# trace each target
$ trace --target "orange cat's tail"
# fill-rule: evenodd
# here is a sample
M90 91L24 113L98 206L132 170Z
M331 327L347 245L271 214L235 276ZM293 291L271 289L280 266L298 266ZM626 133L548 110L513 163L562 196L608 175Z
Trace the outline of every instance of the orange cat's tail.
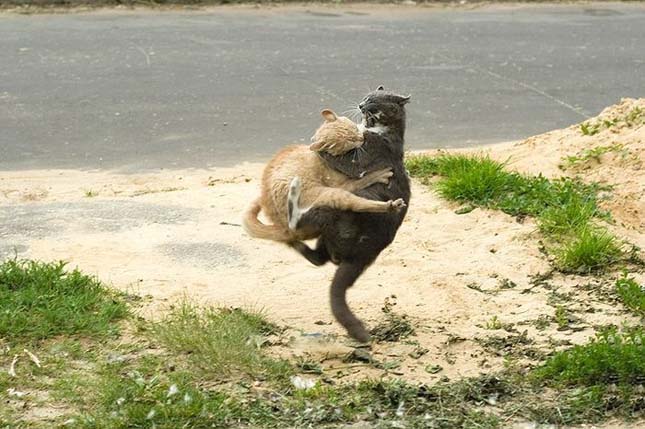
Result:
M282 242L290 242L294 240L290 233L283 228L273 225L268 225L264 224L258 219L258 215L261 210L261 198L257 198L249 207L244 214L242 222L243 227L249 236L257 238Z

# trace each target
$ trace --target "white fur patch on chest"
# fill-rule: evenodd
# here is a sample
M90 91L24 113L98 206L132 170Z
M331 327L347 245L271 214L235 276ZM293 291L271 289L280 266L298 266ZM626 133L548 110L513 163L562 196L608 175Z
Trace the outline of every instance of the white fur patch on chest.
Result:
M388 131L388 127L380 125L375 125L377 126L366 128L364 129L367 131L369 131L376 134L380 134L380 135L384 134Z
M381 125L377 125L373 127L367 127L365 123L365 118L361 123L357 124L358 130L360 133L364 133L366 131L382 135L389 131L388 127ZM377 119L380 115L379 111L376 116L377 116Z

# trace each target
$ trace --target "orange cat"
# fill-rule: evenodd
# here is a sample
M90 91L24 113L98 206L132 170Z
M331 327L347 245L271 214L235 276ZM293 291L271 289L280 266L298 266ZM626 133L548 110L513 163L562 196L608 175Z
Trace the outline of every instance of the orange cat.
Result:
M247 233L252 237L288 243L310 239L318 236L319 232L311 228L296 229L288 224L289 189L292 188L292 193L298 203L293 209L302 211L299 206L307 207L304 211L317 207L324 206L336 209L363 212L382 212L397 211L406 206L403 200L378 201L361 198L351 193L377 183L388 183L392 173L389 168L365 174L362 178L354 180L329 167L317 152L324 151L334 156L341 155L363 144L363 136L356 124L346 117L338 117L331 109L320 112L325 120L312 138L313 143L308 147L303 145L289 146L281 150L269 162L263 171L261 196L252 203L244 215L243 225ZM263 224L257 217L261 209L272 224ZM298 189L298 193L294 195L293 189Z

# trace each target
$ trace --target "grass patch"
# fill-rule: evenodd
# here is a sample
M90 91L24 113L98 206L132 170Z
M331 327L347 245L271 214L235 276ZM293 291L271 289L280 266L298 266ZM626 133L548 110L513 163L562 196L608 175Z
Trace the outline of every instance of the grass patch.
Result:
M75 417L80 427L103 428L154 427L160 428L255 427L261 428L311 427L368 422L387 428L390 422L404 422L406 427L465 428L479 427L491 429L500 427L497 415L480 409L480 404L492 395L505 397L511 386L494 376L469 379L452 384L442 383L435 386L415 385L399 380L367 380L350 384L325 384L322 377L313 388L301 390L270 376L265 369L276 364L251 339L255 335L265 335L276 330L259 313L236 310L202 308L185 303L172 310L164 320L155 323L150 329L151 340L162 340L159 354L139 356L136 360L103 364L98 371L98 381L88 384L84 412ZM240 370L252 376L255 381L230 376ZM320 370L306 365L305 372L319 374Z
M47 263L24 260L9 260L0 264L0 336L10 341L39 340L63 334L68 335L80 334L94 336L103 336L115 334L118 329L114 322L127 316L129 310L117 294L107 289L96 278L83 274L77 270L67 271L65 262Z
M442 177L435 185L437 192L446 199L469 203L488 208L499 209L511 215L520 216L524 215L539 216L547 209L571 205L579 205L581 201L585 201L592 206L596 213L600 213L596 205L600 188L596 185L589 185L577 180L568 178L550 180L542 176L528 176L505 170L505 164L493 160L486 156L470 156L458 154L444 154L437 157L416 156L406 159L406 166L412 176L427 180L434 175Z
M563 388L526 391L523 396L524 402L521 413L526 419L549 425L571 425L596 423L601 422L609 417L617 418L623 421L642 418L645 403L642 393L638 393L638 387L628 385L614 386L597 385L588 387Z
M32 291L34 297L44 297L49 305L64 299L51 292L55 289L78 314L53 318L45 336L25 331L19 340L41 339L27 346L10 344L0 350L0 367L8 369L15 356L19 356L15 377L0 370L0 392L22 392L24 398L5 396L0 412L0 427L41 427L124 428L141 427L172 428L248 427L261 428L305 427L336 427L361 422L374 427L429 427L441 429L501 428L517 417L541 423L569 424L600 421L610 416L639 417L645 408L641 384L645 381L644 328L606 329L592 343L556 353L528 377L521 369L429 385L412 384L396 378L383 378L344 384L330 378L317 362L302 359L293 364L270 357L263 346L267 338L280 330L259 311L203 307L184 302L172 308L165 317L155 322L143 321L129 338L104 335L112 329L85 330L85 322L70 326L72 316L102 315L101 305L79 305L86 302L121 302L95 279L75 271L67 272L63 263L50 264L12 260L1 265L3 318L8 310L21 308L15 300L8 306L7 293L22 293L42 283L50 287ZM490 345L503 355L536 358L527 334L489 339ZM298 389L288 379L298 371L316 379L314 388ZM105 300L79 300L78 293L96 288ZM60 413L37 420L37 412L54 409ZM393 301L387 299L383 311L393 317ZM24 347L39 357L40 366L31 361ZM30 308L35 315L41 313L40 300ZM629 289L634 281L624 274L622 281ZM496 330L501 325L495 316L489 325ZM439 372L441 367L428 365L426 371ZM558 316L563 322L568 319L563 309ZM95 327L115 321L96 321ZM128 313L122 303L120 317ZM31 322L41 324L42 315Z
M215 390L200 389L195 382L194 375L187 372L168 373L164 371L162 362L158 359L150 359L135 369L130 369L123 365L106 366L100 370L100 381L91 389L98 394L91 410L77 417L78 427L89 428L111 428L155 427L161 429L169 429L181 427L199 428L220 427L235 427L242 419L241 407L229 394Z
M589 344L575 346L570 349L556 353L543 364L532 372L531 379L555 389L559 392L557 398L557 414L553 412L554 406L548 403L529 406L530 413L535 419L566 424L600 421L610 415L628 418L641 418L645 410L645 396L642 391L645 380L645 330L641 327L624 328L621 332L613 327L599 332Z
M565 178L550 180L542 176L530 176L504 170L505 165L484 156L474 156L443 154L436 157L414 156L405 161L411 175L428 183L433 176L440 176L434 185L439 194L447 199L499 210L518 217L529 216L536 217L539 230L544 234L548 242L548 250L555 255L557 268L565 272L588 273L605 268L620 260L625 258L624 246L619 240L597 224L598 219L609 219L609 214L601 210L598 205L601 188L596 184L586 184L577 179Z
M205 374L216 377L229 376L236 373L274 378L285 378L291 371L287 363L266 357L262 352L261 348L265 341L266 336L276 332L278 328L267 321L261 312L222 308L201 308L185 301L174 307L162 320L153 324L151 328L152 339L157 340L169 350L184 354L191 363Z
M477 406L493 395L504 396L511 392L512 388L505 381L494 376L483 376L454 383L440 383L432 386L411 384L398 380L366 380L353 385L329 386L320 386L312 390L298 392L287 401L285 409L292 413L291 422L296 427L316 427L327 424L350 423L358 421L369 422L376 427L427 427L444 429L461 428L498 428L500 423L498 416Z
M645 287L637 283L635 279L628 277L627 272L624 272L622 277L616 281L616 292L620 299L626 307L639 314L645 317Z
M633 416L644 408L637 391L643 372L643 330L608 331L590 344L559 353L537 370L529 383L525 373L510 371L430 385L411 384L399 379L386 378L343 384L328 378L318 363L302 360L294 365L271 358L263 347L267 336L278 331L260 312L236 309L204 308L185 302L171 309L165 317L156 322L140 321L137 330L130 338L66 338L65 334L41 341L31 349L40 357L42 367L31 364L26 356L21 356L17 378L0 371L0 391L27 391L28 409L51 408L65 411L47 422L29 420L20 401L10 398L0 410L0 424L21 427L60 426L104 429L141 427L172 428L248 427L261 428L305 427L335 427L362 422L373 427L429 427L441 429L501 428L514 418L524 418L543 423L566 424L601 420L609 416ZM298 371L307 373L317 381L313 388L299 389L290 384L288 376ZM524 334L514 339L504 339L501 347L516 350L531 342ZM0 366L7 367L15 351L0 351ZM549 396L545 389L558 388L558 394ZM606 386L610 381L619 384L615 391ZM394 304L386 300L388 312Z
M595 196L583 195L573 192L564 204L547 206L539 215L538 222L538 226L541 232L546 235L565 235L571 233L580 231L588 225L595 218L608 218L607 214L599 210Z
M569 237L571 241L556 249L556 264L560 271L565 272L573 272L581 274L586 274L595 271L601 270L623 259L624 255L623 244L613 235L606 230L595 228L588 226L577 231Z
M546 363L534 372L535 378L553 384L584 386L591 386L608 383L633 385L645 383L645 330L640 326L619 331L615 328L604 329L588 344L575 346L571 349L557 353L548 359Z
M157 362L158 368L128 369L122 366L101 370L101 382L95 390L100 393L96 407L77 418L81 428L116 428L149 427L165 428L188 427L194 428L233 427L281 428L286 427L334 427L359 421L372 423L377 427L389 427L392 422L404 422L405 427L431 427L440 429L477 428L494 429L500 427L497 415L479 409L478 405L492 396L506 398L513 388L503 380L495 377L481 377L456 383L431 386L409 384L399 380L367 380L351 385L319 385L307 390L288 390L276 391L270 388L272 395L266 396L250 389L230 389L206 388L198 383L190 372L162 373L163 365Z

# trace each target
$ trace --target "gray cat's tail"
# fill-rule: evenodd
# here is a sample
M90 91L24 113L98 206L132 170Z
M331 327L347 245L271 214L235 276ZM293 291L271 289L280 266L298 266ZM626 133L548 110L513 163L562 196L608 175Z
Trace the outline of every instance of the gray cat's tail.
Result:
M244 214L242 221L243 228L251 237L282 242L289 242L293 241L293 237L289 231L275 225L268 225L264 224L258 219L258 215L261 210L261 198L257 198L249 207Z
M371 337L361 321L353 314L346 301L346 291L350 288L365 269L367 265L356 262L352 263L346 262L341 262L337 269L331 284L331 304L332 312L337 321L345 328L351 337L361 342L368 342Z

